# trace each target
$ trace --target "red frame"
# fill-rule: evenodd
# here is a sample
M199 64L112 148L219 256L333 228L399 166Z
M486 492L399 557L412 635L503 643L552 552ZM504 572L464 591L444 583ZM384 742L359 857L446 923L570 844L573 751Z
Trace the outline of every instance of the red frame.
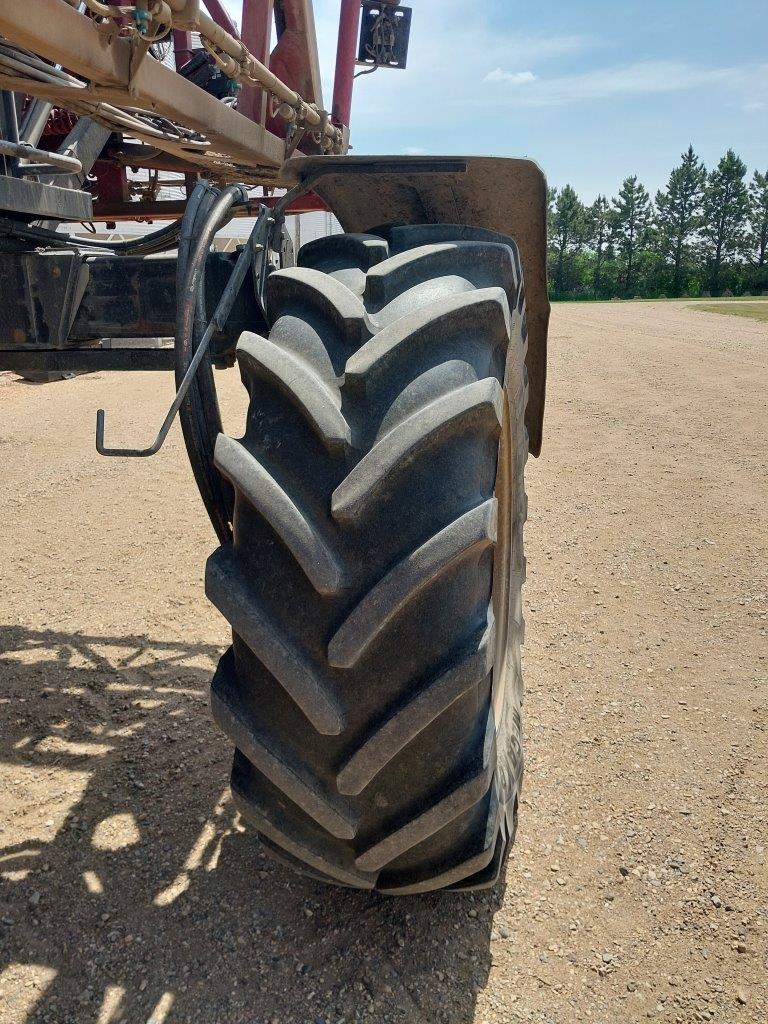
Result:
M281 17L285 27L274 50L270 54L271 32L275 11L275 0L242 0L242 30L241 34L219 0L203 0L213 20L232 35L241 39L251 53L309 101L316 101L316 97L308 95L307 83L308 71L314 59L307 34L300 32L304 15L302 0L278 0ZM334 122L349 127L360 14L362 0L340 0L339 26L332 106L331 110ZM262 95L258 89L248 88L243 91L238 108L249 119L266 124L276 134L280 125L267 115ZM177 68L188 60L192 54L190 33L176 31L173 36Z
M313 94L319 82L315 39L307 24L311 11L311 0L242 0L241 33L220 0L202 0L212 19L229 33L242 40L247 49L308 102L316 102L321 98ZM348 127L350 123L354 74L362 0L340 0L339 25L331 115L336 125ZM94 168L97 181L97 219L128 219L127 178L125 169L100 160ZM285 137L286 122L271 115L266 95L258 88L244 87L237 107L244 116L264 126L274 135ZM176 68L182 67L193 55L191 33L176 30L172 33ZM279 18L278 43L270 52L271 38L276 12ZM317 197L312 197L301 212L325 207ZM134 215L136 219L146 220L153 215L145 208ZM157 217L172 215L170 209L162 210L163 204L157 204Z
M358 41L361 0L341 0L332 109L332 115L337 124L349 126L350 122L354 72Z

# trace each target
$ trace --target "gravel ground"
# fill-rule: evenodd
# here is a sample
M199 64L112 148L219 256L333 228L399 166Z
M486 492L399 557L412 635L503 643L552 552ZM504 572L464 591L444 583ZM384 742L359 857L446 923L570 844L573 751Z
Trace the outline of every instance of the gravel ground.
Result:
M107 443L146 443L161 419L171 383L164 375L95 375L37 388L0 374L0 446L3 458L0 649L0 1020L4 1024L163 1024L299 1024L516 1022L762 1022L768 1014L768 903L766 630L768 326L664 303L558 305L554 313L545 456L529 465L526 679L527 771L519 834L502 884L491 894L392 899L323 888L270 860L236 818L225 789L230 751L209 720L206 684L227 638L225 624L203 598L202 566L214 543L185 464L178 432L154 460L127 462L97 458L91 441L95 408L108 408ZM219 378L226 419L238 423L245 397L232 372Z

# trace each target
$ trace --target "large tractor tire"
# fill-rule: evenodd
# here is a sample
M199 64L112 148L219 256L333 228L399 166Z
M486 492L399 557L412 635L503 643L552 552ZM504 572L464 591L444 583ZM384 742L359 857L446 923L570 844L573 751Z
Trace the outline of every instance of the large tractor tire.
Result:
M214 718L236 746L231 785L237 806L273 853L312 877L353 887L405 894L440 888L478 888L495 883L515 827L522 768L520 719L523 555L526 374L523 282L516 246L505 236L458 225L390 226L369 234L331 236L303 246L295 268L276 272L267 280L269 338L244 333L236 349L241 375L251 399L243 438L218 437L215 464L234 487L233 543L220 547L207 562L207 595L233 626L233 645L222 658L211 687Z

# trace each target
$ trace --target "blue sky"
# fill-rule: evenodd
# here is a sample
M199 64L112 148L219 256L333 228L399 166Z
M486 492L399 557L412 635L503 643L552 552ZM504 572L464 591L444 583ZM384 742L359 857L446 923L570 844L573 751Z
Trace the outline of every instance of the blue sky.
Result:
M732 0L727 4L705 0L665 0L532 3L514 0L411 0L413 15L409 62L406 71L383 70L356 80L352 117L352 139L355 153L458 153L532 157L542 166L552 185L570 183L589 201L599 192L614 194L624 176L635 172L652 192L665 183L670 169L690 141L709 167L731 146L752 168L768 169L768 6L764 0ZM316 0L315 6L326 106L330 101L339 0Z

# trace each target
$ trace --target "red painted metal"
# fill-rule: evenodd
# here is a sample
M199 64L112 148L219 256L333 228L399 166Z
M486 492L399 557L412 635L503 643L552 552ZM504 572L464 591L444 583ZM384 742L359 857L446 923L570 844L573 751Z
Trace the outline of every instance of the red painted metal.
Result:
M275 0L243 0L243 41L250 51L284 82L310 103L320 102L320 77L311 6L306 0L279 0L279 18ZM270 112L270 105L262 90L245 84L238 100L238 110L256 122L264 124L271 133L282 138L286 135L286 121ZM273 15L277 22L277 42L274 49L270 51ZM311 143L307 142L299 145L299 151L308 145L311 152Z
M100 203L106 205L118 203L128 203L130 199L130 191L126 168L99 162L95 168L97 176L96 194Z
M242 25L242 42L255 57L268 67L270 62L270 52L273 11L273 0L243 0ZM247 87L242 90L238 102L238 110L253 121L263 124L266 113L266 97L261 89Z
M254 56L268 67L271 42L271 34L274 0L243 0L242 21L243 20L241 37L245 45Z
M320 196L313 192L309 192L290 203L285 210L285 214L298 214L310 212L326 212L330 210L326 203ZM262 200L264 205L273 206L282 197L267 197Z
M320 98L318 94L320 85L316 54L310 54L310 40L315 36L309 23L312 17L311 5L302 0L281 0L277 43L270 57L269 67L272 72L310 103L318 102Z
M62 139L67 136L74 126L77 120L77 116L68 111L58 107L54 107L47 121L41 142L44 148L57 149Z
M213 20L232 35L243 40L246 47L289 85L311 102L318 102L319 75L313 28L307 22L307 6L311 18L311 6L304 0L243 0L242 14L243 28L240 34L221 0L203 0ZM100 159L92 170L97 182L95 192L94 219L146 221L179 217L184 209L184 202L131 202L126 168ZM333 120L345 125L349 125L354 71L357 49L361 0L341 0L333 105ZM270 116L263 90L245 86L239 98L239 110L254 121L264 124L276 135L285 136L284 120ZM173 38L175 61L177 70L193 56L192 33L174 29ZM292 214L327 210L326 204L313 192L291 204L286 212ZM278 41L274 51L270 52L275 6L279 2ZM68 121L60 129L70 128L76 117L62 111L59 115ZM254 212L260 202L273 206L278 197L266 197L254 202ZM56 113L50 121L56 123Z
M319 72L317 68L317 56L310 51L314 34L307 22L306 4L301 0L280 0L277 44L270 53L275 5L274 0L243 0L243 28L241 37L245 46L276 75L309 102L317 102L319 98ZM270 132L284 138L286 131L285 120L269 115L267 98L261 89L245 84L238 99L238 110L252 120L265 125Z
M192 48L192 38L191 33L180 30L173 30L173 41L175 62L175 66L177 70L185 64L191 59L193 53Z
M186 206L186 200L136 201L130 202L117 199L113 201L97 201L94 205L93 222L110 221L118 222L131 221L151 223L157 220L177 220L183 216ZM284 212L287 216L312 212L326 212L330 209L316 193L310 192L293 201ZM282 196L257 197L246 206L240 207L235 213L235 217L253 217L258 215L259 205L274 206Z
M236 38L240 39L240 33L228 12L220 2L220 0L203 0L213 21L226 31Z
M354 71L357 52L361 0L341 0L332 109L333 118L336 123L349 126L350 122Z

